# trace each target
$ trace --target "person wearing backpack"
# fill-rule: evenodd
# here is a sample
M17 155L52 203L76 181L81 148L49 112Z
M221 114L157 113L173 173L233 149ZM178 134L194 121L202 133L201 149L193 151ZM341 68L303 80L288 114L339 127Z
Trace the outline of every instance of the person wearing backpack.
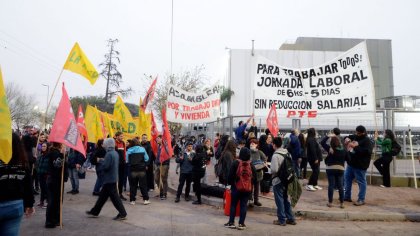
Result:
M287 192L288 184L283 176L287 176L288 174L284 172L286 169L285 163L285 159L288 158L290 167L289 170L293 171L290 155L286 149L282 148L282 141L280 137L275 137L273 140L273 146L275 151L272 157L271 164L272 181L273 187L273 192L277 209L277 220L273 220L273 224L282 226L286 226L286 224L296 225L295 219L293 215L291 203L288 198Z
M147 181L147 176L146 172L149 160L149 157L145 148L140 146L140 141L136 139L132 139L130 142L130 147L126 153L126 160L130 167L130 177L129 175L130 181L130 204L135 205L137 190L137 186L140 186L141 195L142 195L144 203L142 204L146 205L150 204L148 192Z
M256 177L256 171L255 167L251 163L251 159L250 161L251 154L248 148L245 147L240 150L239 159L235 160L232 164L230 169L228 178L228 182L231 186L231 206L230 210L229 221L223 225L227 228L237 228L238 230L242 230L246 229L245 221L247 210L247 203L250 195L252 191L252 185ZM238 226L236 227L234 223L235 219L236 207L239 200L240 204L240 214Z
M395 145L396 142L394 133L390 130L389 129L385 130L385 135L383 139L378 137L377 131L375 134L375 140L378 145L381 145L382 153L381 157L374 162L375 167L377 168L379 172L383 177L383 185L379 185L382 187L391 187L390 176L390 164L393 160L393 156L395 156L399 153L392 153ZM398 143L397 144L399 147Z

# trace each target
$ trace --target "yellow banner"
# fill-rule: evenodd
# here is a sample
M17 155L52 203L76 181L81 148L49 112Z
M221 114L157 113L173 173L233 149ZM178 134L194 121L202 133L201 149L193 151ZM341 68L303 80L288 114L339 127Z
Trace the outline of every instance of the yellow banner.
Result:
M82 76L89 80L92 85L95 83L99 76L99 75L92 63L89 60L82 50L77 42L76 42L69 55L64 65L63 69L69 70Z
M88 134L88 142L95 143L100 139L103 139L104 136L102 131L102 127L101 118L97 109L96 108L89 105L87 105L85 115L85 123Z
M0 160L7 164L10 162L12 155L12 135L11 116L9 108L6 94L3 81L1 69L0 67L0 121L1 119L0 126Z
M131 122L133 122L133 119L131 114L129 110L124 103L121 97L119 96L117 96L117 100L114 106L114 110L113 114L114 118L115 119L120 122L120 123L124 129L128 130L129 128L128 124Z

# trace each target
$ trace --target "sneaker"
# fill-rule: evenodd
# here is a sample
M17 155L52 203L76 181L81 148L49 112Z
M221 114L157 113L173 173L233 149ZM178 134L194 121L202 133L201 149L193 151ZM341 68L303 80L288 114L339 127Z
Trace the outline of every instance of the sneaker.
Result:
M343 209L345 208L344 203L340 203L340 208Z
M145 200L143 204L144 205L149 205L150 203L150 201L149 200Z
M96 218L99 216L94 214L90 211L86 211L86 215L87 213L88 217L92 218Z
M312 187L314 187L314 188L318 190L322 190L323 188L317 185Z
M248 207L250 207L250 208L254 207L254 203L250 202L248 203Z
M122 220L126 220L127 217L125 216L123 216L119 214L117 216L113 218L113 220L122 221Z
M40 208L44 209L47 209L47 204L45 204Z
M120 195L120 199L124 201L128 200L126 199L128 198L126 198L122 195Z
M180 198L178 197L176 197L175 202L176 203L180 202Z
M190 195L189 197L188 195L186 198L185 196L185 201L190 201L191 199Z
M253 205L260 207L263 205L258 201L257 201L253 203L255 204Z
M333 207L333 204L331 203L327 203L327 205L329 208Z
M74 190L74 192L73 190L71 194L73 194L74 195L79 193L79 191L78 190Z
M70 190L72 191L68 191L67 194L73 194L74 190Z
M286 220L286 224L295 225L297 224L295 220Z
M93 192L92 195L95 196L99 196L99 192Z
M238 224L238 225L237 229L240 230L245 230L246 229L246 225L244 224Z
M274 225L285 226L286 226L286 222L282 223L277 220L274 220L273 223Z
M365 202L360 200L359 200L353 204L356 206L360 206L365 205Z
M382 185L379 186L382 188L386 188L386 186Z
M44 206L44 203L40 202L40 203L36 205L41 208Z
M344 199L344 201L348 202L352 202L352 200L350 199Z
M135 201L130 201L130 205L135 205Z
M229 222L227 223L226 224L225 222L224 227L234 229L237 227L233 224L235 223L231 223Z
M312 185L308 185L304 188L308 191L316 191L316 190Z
M198 201L193 201L192 204L197 205L201 205L202 204L201 201L200 201L196 200Z

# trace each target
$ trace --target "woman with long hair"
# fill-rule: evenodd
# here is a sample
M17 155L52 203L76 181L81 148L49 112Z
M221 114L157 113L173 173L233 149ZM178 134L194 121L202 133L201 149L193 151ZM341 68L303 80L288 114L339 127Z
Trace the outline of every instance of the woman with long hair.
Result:
M3 189L0 192L0 235L19 235L19 229L23 214L30 217L35 211L33 207L34 199L31 182L31 173L29 169L29 165L25 151L21 141L17 134L13 133L12 136L12 156L10 162L7 164L0 160L0 189Z
M103 180L103 173L102 166L106 152L105 148L103 146L104 139L99 139L97 142L96 146L95 151L92 155L92 157L91 161L94 166L95 164L95 167L97 178L92 194L95 196L99 196L100 190L102 186Z
M221 156L220 162L222 166L222 171L220 175L218 176L219 178L219 183L223 184L224 185L228 185L227 180L232 163L236 158L235 159L236 153L236 145L234 141L233 140L229 140L226 144Z
M390 163L392 162L393 158L391 153L392 147L392 142L396 142L394 133L391 130L387 129L386 131L385 129L385 134L383 139L378 137L377 133L375 133L375 138L377 145L381 145L382 151L382 153L381 158L377 159L374 163L375 166L383 177L383 185L379 185L382 187L391 187L390 174Z
M49 171L49 164L47 156L49 150L47 141L41 144L41 149L39 155L37 159L37 166L38 170L37 173L40 185L41 192L40 201L38 205L37 206L45 209L46 207L45 203L43 202L47 200L47 183L46 185L47 174Z
M194 191L197 198L197 200L192 202L192 204L201 204L201 180L205 175L206 170L207 156L208 154L205 148L200 144L196 146L195 150L195 154L192 159L192 173L193 191Z
M316 132L314 128L309 128L307 131L308 136L307 137L306 145L307 151L307 158L312 170L312 173L309 179L308 183L306 187L306 190L311 191L322 190L322 188L318 186L318 180L320 169L320 163L322 160L322 153L318 143L317 144L316 137Z

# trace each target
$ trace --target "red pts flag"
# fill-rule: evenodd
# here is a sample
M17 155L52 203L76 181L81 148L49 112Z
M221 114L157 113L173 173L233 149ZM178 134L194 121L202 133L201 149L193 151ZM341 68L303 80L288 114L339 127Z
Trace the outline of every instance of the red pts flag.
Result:
M157 79L156 77L155 79L152 83L148 90L146 95L145 96L142 105L141 103L141 108L145 110L149 102L153 99L156 85Z
M157 143L156 138L158 137L159 133L157 129L157 127L155 121L153 112L151 112L152 127L151 128L151 144L152 150L155 156L157 156Z
M83 136L84 136L84 143L85 150L87 147L88 137L86 128L85 124L83 111L82 109L82 105L80 104L78 108L77 124L79 133Z
M266 120L267 126L271 133L274 137L277 137L279 129L278 126L278 118L277 116L275 104L272 105L267 118Z
M162 163L167 160L171 158L173 155L173 149L171 143L171 136L166 117L166 111L165 107L162 111L162 142L161 149L162 147L160 158L160 162Z
M76 122L70 102L68 95L65 89L64 83L63 82L62 93L62 97L59 104L55 117L51 132L49 136L49 141L63 144L71 148L80 152L86 157L86 153L83 145L81 139L80 134L78 130L78 126Z

